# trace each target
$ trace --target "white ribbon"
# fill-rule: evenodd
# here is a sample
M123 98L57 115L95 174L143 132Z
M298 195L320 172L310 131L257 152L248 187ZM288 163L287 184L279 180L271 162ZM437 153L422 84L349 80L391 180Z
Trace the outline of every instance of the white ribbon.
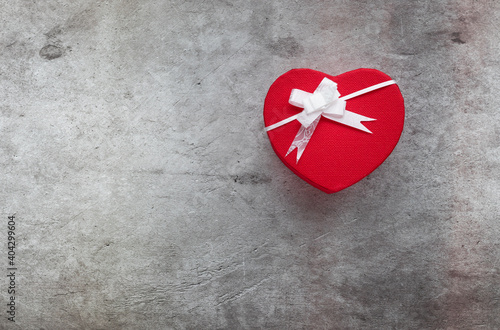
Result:
M266 131L272 130L288 123L296 119L302 124L285 157L297 147L297 163L312 136L321 116L333 121L343 124L368 133L373 133L360 123L363 121L374 121L375 119L360 115L346 110L346 102L347 100L396 83L392 80L377 84L342 97L337 90L337 84L331 80L325 77L321 82L313 93L306 92L298 89L293 89L290 94L289 103L294 106L305 109L298 114L287 118L275 124L266 127Z

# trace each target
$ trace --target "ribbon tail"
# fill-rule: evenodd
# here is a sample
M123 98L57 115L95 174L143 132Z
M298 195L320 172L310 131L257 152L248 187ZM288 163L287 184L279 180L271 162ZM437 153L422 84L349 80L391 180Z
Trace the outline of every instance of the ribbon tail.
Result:
M314 120L307 128L303 125L301 126L290 147L285 157L289 155L293 150L297 148L297 164L313 134L320 120L321 116L318 116L316 120Z
M343 117L335 117L327 113L323 113L322 115L328 119L337 122L363 131L369 133L373 133L360 122L365 121L375 121L376 119L360 115L346 110Z

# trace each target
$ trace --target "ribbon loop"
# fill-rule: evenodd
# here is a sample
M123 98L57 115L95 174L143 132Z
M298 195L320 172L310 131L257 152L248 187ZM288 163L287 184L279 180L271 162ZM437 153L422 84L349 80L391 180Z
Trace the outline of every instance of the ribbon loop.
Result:
M303 100L307 98L312 93L309 93L299 89L292 89L291 93L290 94L289 103L294 106L301 108L304 108Z

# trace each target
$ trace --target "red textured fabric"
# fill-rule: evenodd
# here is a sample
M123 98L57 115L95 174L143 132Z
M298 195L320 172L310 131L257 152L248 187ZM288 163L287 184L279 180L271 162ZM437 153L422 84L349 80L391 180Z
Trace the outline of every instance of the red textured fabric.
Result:
M302 179L317 188L327 193L337 192L359 181L378 167L390 154L398 142L404 126L404 101L398 86L394 84L347 100L346 110L377 120L362 122L373 134L367 133L322 117L300 160L296 162L297 148L285 158L285 156L301 125L297 120L291 122L267 132L274 150L283 163ZM337 83L339 92L344 96L379 83L391 80L389 76L375 69L360 69L344 73L338 76L331 76L321 72L309 69L294 69L279 77L271 86L265 99L264 112L264 121L266 127L297 114L303 110L288 103L291 90L295 88L312 93L325 76Z

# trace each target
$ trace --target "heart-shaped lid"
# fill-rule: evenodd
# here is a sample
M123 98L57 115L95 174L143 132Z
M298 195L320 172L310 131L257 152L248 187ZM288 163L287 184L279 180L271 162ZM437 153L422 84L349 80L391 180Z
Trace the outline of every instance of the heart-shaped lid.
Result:
M265 100L264 109L264 120L272 147L283 163L305 181L327 193L337 192L359 181L381 165L390 154L398 142L404 126L404 102L400 90L388 75L373 69L360 69L333 76L310 69L294 69L279 77L271 86ZM345 114L354 118L354 123L337 114L324 114L319 116L311 135L306 137L307 143L299 160L297 158L298 147L287 155L293 143L299 140L298 134L303 125L297 120L291 120L284 124L280 123L301 113L306 111L290 99L292 91L304 92L303 99L312 104L319 104L316 108L309 109L309 113L321 111L326 108L324 97L311 97L317 94L320 86L326 79L335 83L341 99L347 97L345 104ZM302 134L306 136L308 131L303 127ZM362 90L361 95L352 94ZM374 85L376 90L369 90Z

